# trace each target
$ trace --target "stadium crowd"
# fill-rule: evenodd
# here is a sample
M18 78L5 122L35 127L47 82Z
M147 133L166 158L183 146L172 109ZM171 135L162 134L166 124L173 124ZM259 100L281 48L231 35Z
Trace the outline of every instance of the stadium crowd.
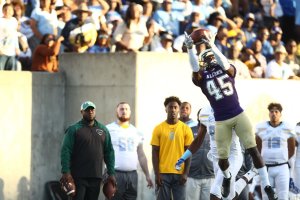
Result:
M237 67L237 78L263 78L286 79L298 79L300 75L300 15L300 11L295 0L240 0L116 0L0 0L0 70L22 70L55 72L59 71L58 58L60 54L68 52L87 53L99 53L141 51L166 52L185 52L184 41L184 32L190 33L197 28L205 28L216 34L216 44L223 54L231 60Z

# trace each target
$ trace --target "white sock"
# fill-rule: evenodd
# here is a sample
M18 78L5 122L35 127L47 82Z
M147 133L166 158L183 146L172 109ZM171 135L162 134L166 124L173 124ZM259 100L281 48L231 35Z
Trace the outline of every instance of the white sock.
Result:
M258 174L257 173L251 170L249 170L246 174L242 175L248 180L248 182L254 177Z
M242 178L239 178L235 183L235 191L239 197L240 194L246 186L247 185L246 181Z
M230 178L231 176L229 169L229 167L224 171L222 171L223 174L225 178Z
M258 170L259 177L260 175L261 183L262 187L264 188L269 185L270 185L270 184L269 180L266 166L263 167L256 170Z

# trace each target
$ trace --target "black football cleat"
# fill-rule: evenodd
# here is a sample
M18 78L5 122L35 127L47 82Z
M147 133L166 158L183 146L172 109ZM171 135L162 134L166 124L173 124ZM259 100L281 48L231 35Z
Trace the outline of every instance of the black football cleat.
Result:
M271 186L266 186L264 189L267 195L269 200L278 200L278 198L277 194L276 194Z
M230 187L231 179L231 175L230 178L226 178L224 177L222 185L222 188L221 193L223 198L227 198L230 192Z

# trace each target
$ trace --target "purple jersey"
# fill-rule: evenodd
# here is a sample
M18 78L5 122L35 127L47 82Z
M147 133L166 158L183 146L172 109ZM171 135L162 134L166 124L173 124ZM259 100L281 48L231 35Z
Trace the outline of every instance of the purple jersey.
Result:
M193 83L197 86L201 88L202 91L209 101L211 106L214 111L215 121L221 121L226 120L236 116L243 111L239 103L237 92L235 86L235 82L234 77L231 77L220 65L216 65L208 71L207 70L201 71L202 80L198 81L193 78ZM236 68L232 65L235 70L236 75Z

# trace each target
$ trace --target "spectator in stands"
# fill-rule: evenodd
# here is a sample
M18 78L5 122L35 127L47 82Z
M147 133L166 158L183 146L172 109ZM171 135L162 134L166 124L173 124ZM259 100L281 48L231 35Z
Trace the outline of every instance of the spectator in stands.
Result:
M281 28L283 29L283 33L282 38L283 42L285 42L289 39L296 39L295 30L295 17L297 13L296 12L296 4L299 4L300 2L299 1L291 0L279 0L279 2L278 2L280 5L281 6L283 15L280 17L277 18L280 20Z
M254 53L252 49L248 48L243 48L241 52L241 61L245 63L245 64L248 68L249 71L252 78L261 78L263 75L263 70L258 59L254 56Z
M223 17L227 18L226 15L224 8L222 6L222 2L224 1L220 0L213 0L212 3L212 5L208 6L208 9L209 13L213 13L216 12L220 13Z
M277 46L275 50L275 59L274 59L268 63L266 70L266 78L276 79L280 79L284 80L289 79L299 79L299 77L295 76L294 72L292 70L289 65L284 62L285 58L287 54L286 50L284 46Z
M30 18L24 15L25 7L23 3L19 0L17 0L12 2L14 9L14 17L17 19L19 27L18 26L18 31L25 35L28 40L29 40L34 34L30 26Z
M249 11L246 13L253 13L255 17L255 24L258 26L263 26L263 8L261 4L260 0L250 0L252 1L247 1L249 7Z
M201 13L200 13L196 11L194 11L194 13L193 11L189 17L186 27L186 28L192 25L193 24L197 24L199 28L201 23L200 21L201 19L200 20Z
M252 13L248 13L245 18L244 23L242 29L245 35L246 39L246 43L256 37L256 30L254 29L255 21L255 15Z
M235 66L236 70L236 74L235 78L238 79L251 79L251 76L248 69L247 65L244 64L239 58L240 52L241 54L241 49L236 45L232 45L229 49L228 55L229 61L229 62Z
M91 20L89 17L91 16L92 12L90 11L85 3L81 3L78 8L78 9L73 11L73 12L77 17L72 19L66 23L66 24L61 34L64 38L63 45L64 43L65 48L65 52L76 52L81 53L85 52L88 48L94 45L97 39L97 33L95 25Z
M58 11L57 9L58 25L58 35L61 35L61 32L64 27L66 23L72 19L72 15L71 8L66 5L63 5Z
M96 29L99 30L100 28L100 23L104 23L106 21L105 19L105 15L109 10L109 5L106 0L88 0L87 2L88 8L92 13L91 17L93 21L93 22L96 26Z
M285 47L286 47L287 55L285 61L292 69L296 76L300 76L300 59L297 55L297 44L295 40L291 39L289 40L288 40Z
M217 32L219 28L220 27L221 27L224 21L224 20L219 12L215 12L211 14L210 13L206 27L209 30L213 33L217 33Z
M193 12L196 12L200 14L199 16L200 18L200 25L204 26L207 22L208 17L209 19L210 13L211 12L209 12L207 4L206 5L205 0L194 0L193 2L192 0L193 6Z
M19 55L20 50L19 50L17 29L18 25L18 24L17 20L13 17L14 12L13 7L13 5L9 3L5 3L3 6L2 10L3 14L3 17L0 17L0 70L20 70L22 69L17 69L17 61L16 56Z
M296 3L296 7L295 22L295 33L296 37L295 39L298 44L300 41L300 3Z
M263 21L263 25L270 29L272 28L272 26L274 19L281 17L283 13L279 2L278 1L268 0L262 0L264 1L260 1L260 5L262 6L263 10L262 9Z
M259 39L262 43L262 54L266 57L267 61L270 61L272 59L274 55L274 51L272 46L268 39L269 39L270 34L268 28L264 26L258 29L257 37L252 39L253 40L248 41L247 46L247 48L251 48L252 43L257 39Z
M161 36L161 45L154 49L153 51L158 52L171 52L169 53L173 52L172 46L173 42L173 38L172 34L168 33L163 33Z
M227 38L228 40L228 29L224 26L220 26L219 28L216 36L215 43L217 47L222 53L224 56L228 57L228 54L229 46Z
M113 34L113 38L116 44L116 51L121 51L125 52L132 51L137 51L141 48L142 48L144 44L146 44L150 43L151 39L148 32L146 25L146 21L141 18L141 13L139 9L138 4L134 3L130 3L130 4L126 12L126 15L124 21L118 24L114 33Z
M57 40L55 40L55 36L52 34L47 34L45 35L44 35L41 41L41 44L37 46L33 54L32 67L32 71L58 72L58 60L57 56L58 56L61 43L64 39L61 35Z
M109 53L110 51L110 38L107 32L103 30L99 30L98 33L98 37L96 42L95 45L94 45L88 49L88 52L91 53Z
M175 39L173 43L173 51L176 52L186 52L187 50L185 46L184 47L185 34L182 34L175 38ZM188 34L190 34L195 30L199 28L200 28L199 24L194 22L195 23L188 24L185 31Z
M284 43L282 41L282 35L283 33L281 28L277 26L274 27L273 26L270 32L271 33L270 38L270 42L274 50L277 46L284 45Z
M22 2L18 0L17 1L13 1L14 13L14 17L17 19L18 23L18 37L20 53L17 58L21 65L22 70L30 70L31 67L32 55L31 49L29 48L28 39L32 37L33 35L32 28L31 30L29 18L24 15L25 8Z
M262 50L262 44L260 40L258 39L256 39L253 43L251 47L251 51L252 50L254 54L253 55L256 60L260 63L260 66L255 67L250 73L252 74L252 77L260 78L264 78L265 77L265 73L267 65L267 61L265 57L266 56L263 56L261 52Z
M32 30L34 34L34 37L30 38L29 41L29 45L33 53L36 47L40 42L44 34L52 34L56 36L57 36L58 32L58 21L56 12L51 5L51 0L40 0L40 7L36 8L32 11L30 23Z
M108 30L106 30L109 35L112 35L119 22L123 21L121 14L122 5L122 1L120 0L108 0L109 9L105 16L106 17L107 29Z
M179 28L180 30L180 22L184 21L184 16L179 14L177 13L179 12L172 11L173 0L164 0L162 4L162 9L155 11L153 15L153 18L158 24L166 29L166 31L172 32L173 37L176 37L181 34L180 33Z

